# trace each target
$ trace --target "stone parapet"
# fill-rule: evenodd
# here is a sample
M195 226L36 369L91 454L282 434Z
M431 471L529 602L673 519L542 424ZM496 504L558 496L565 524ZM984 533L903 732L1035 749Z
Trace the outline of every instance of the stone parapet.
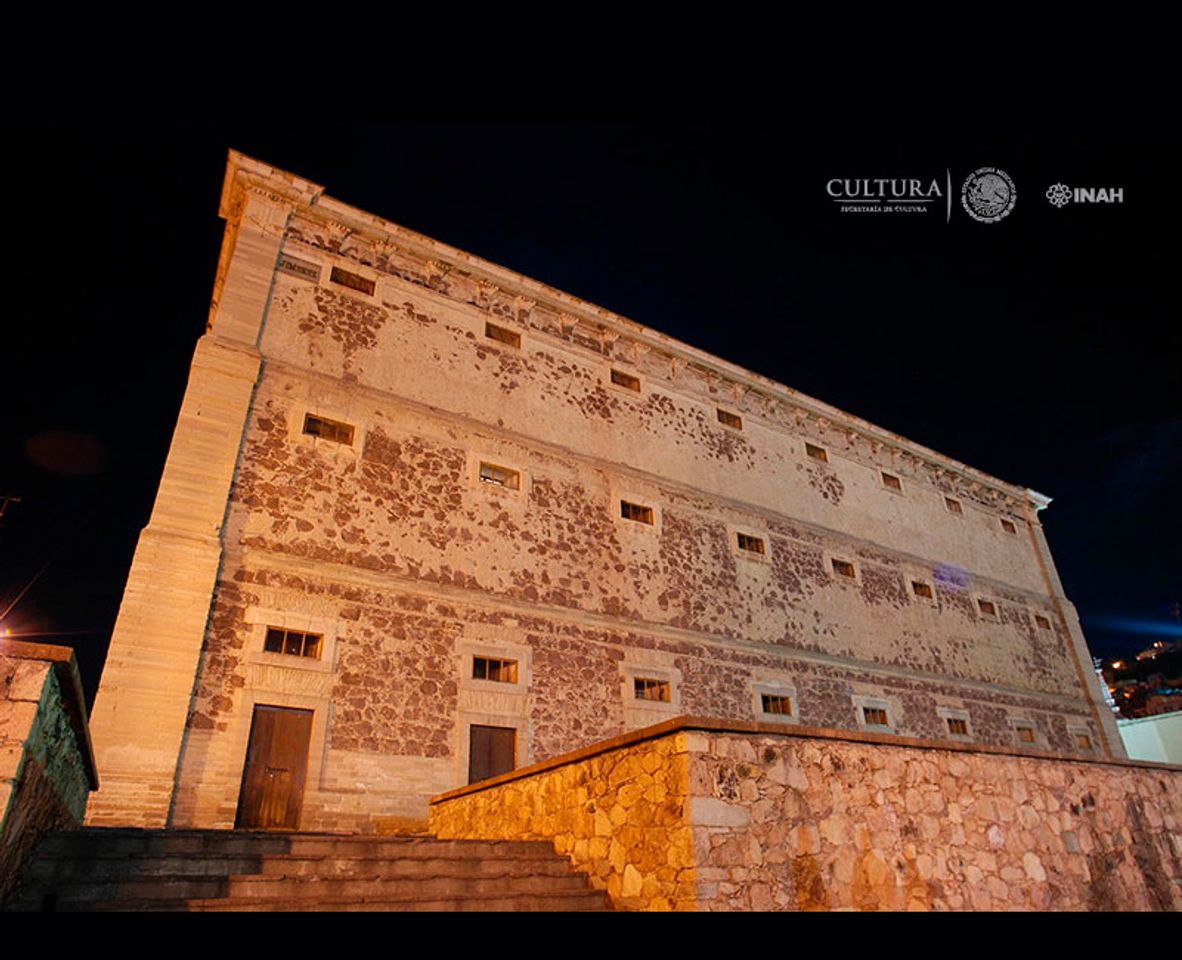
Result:
M548 838L622 908L726 910L1182 910L1182 767L1140 762L1111 761L866 734L680 718L433 799L432 826L451 837ZM672 898L665 893L653 867L663 862L648 830L627 833L617 827L654 817L651 784L686 784L664 825L665 862L678 861L681 884ZM593 767L611 789L595 798L587 776ZM685 831L692 836L691 856L683 857ZM692 897L683 883L693 876Z
M431 830L441 838L553 840L555 851L568 857L577 869L588 875L594 888L606 891L617 908L632 910L693 910L696 902L691 828L687 815L689 781L684 735L676 732L655 737L628 735L470 787L452 791L431 801Z

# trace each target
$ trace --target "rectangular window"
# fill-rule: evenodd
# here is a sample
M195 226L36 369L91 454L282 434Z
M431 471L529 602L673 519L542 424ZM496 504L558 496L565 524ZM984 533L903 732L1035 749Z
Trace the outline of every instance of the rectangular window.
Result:
M521 342L521 338L520 334L509 329L486 322L485 327L485 336L490 339L497 341L516 348L520 348Z
M321 438L351 446L353 442L354 429L352 425L309 414L305 416L303 430L304 434Z
M739 416L719 408L716 410L718 421L722 424L737 430L742 430L742 420Z
M517 683L517 661L481 656L473 656L473 678L511 684Z
M856 574L854 565L847 561L834 558L832 561L832 567L835 573L841 576L849 578L855 578Z
M740 533L737 536L739 549L749 552L764 555L765 551L764 541L761 538Z
M485 462L481 462L479 477L481 482L493 484L514 490L520 489L520 473Z
M1036 614L1035 619L1037 625L1040 629L1047 630L1051 630L1051 624L1050 619L1042 615Z
M1016 534L1017 533L1015 525L1009 519L1002 518L1000 521L1003 530L1009 534Z
M792 716L793 712L791 700L790 696L771 694L761 694L762 713L785 716Z
M900 493L902 490L901 480L897 476L884 472L881 473L883 485L887 488Z
M634 681L635 699L671 703L671 687L668 681L636 677Z
M806 454L810 457L828 463L827 451L823 448L806 442L805 446Z
M866 706L863 709L863 715L864 723L868 726L889 726L887 711L883 708Z
M321 635L281 628L268 627L264 649L268 652L319 659L321 653L322 639Z
M981 614L988 617L996 617L997 615L996 607L994 603L988 600L978 599L978 606Z
M634 504L626 501L621 501L621 517L628 520L643 523L650 525L654 525L654 513L651 507Z
M952 513L958 515L963 515L963 509L961 504L958 500L946 496L945 501L947 509Z
M330 272L330 281L370 296L374 294L376 287L375 281L334 266Z
M611 373L611 382L617 385L636 392L640 392L641 388L639 378L612 368Z
M949 733L954 736L962 736L966 737L969 735L968 724L963 718L948 717L946 720Z
M1077 747L1082 750L1092 750L1092 742L1088 733L1078 732L1075 735L1076 743Z
M1016 727L1016 734L1020 743L1032 744L1036 742L1036 737L1034 728L1027 725L1021 725Z
M916 580L911 582L913 593L917 596L928 600L933 599L933 591L931 586L927 582Z

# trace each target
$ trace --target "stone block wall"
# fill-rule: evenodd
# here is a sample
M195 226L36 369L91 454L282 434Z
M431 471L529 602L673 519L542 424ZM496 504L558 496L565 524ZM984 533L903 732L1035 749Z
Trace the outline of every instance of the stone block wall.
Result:
M538 764L535 773L496 778L485 785L457 790L434 800L431 809L431 831L442 838L519 839L547 839L581 871L588 875L594 888L606 890L617 908L631 910L693 910L696 896L691 831L687 816L688 768L683 733L651 738L622 737L570 755L560 764Z
M681 719L595 748L438 798L432 803L432 824L452 837L493 835L503 838L563 837L560 848L602 888L604 874L591 845L595 823L591 794L578 793L588 752L625 782L639 770L658 769L664 782L688 783L680 829L692 833L692 855L682 868L694 876L693 898L623 898L606 886L621 908L779 911L884 910L1176 911L1182 909L1182 768L1126 761L1098 762L1053 755L1025 756L937 741L917 742L889 736L800 729L780 733L763 724L725 724L697 719ZM647 864L661 858L628 843L640 835L612 833L616 863L623 863L633 890L657 889ZM611 800L626 823L645 793L617 789Z
M98 785L85 722L85 706L71 649L0 640L0 905L14 889L23 866L41 836L48 830L74 828L82 821L89 791Z

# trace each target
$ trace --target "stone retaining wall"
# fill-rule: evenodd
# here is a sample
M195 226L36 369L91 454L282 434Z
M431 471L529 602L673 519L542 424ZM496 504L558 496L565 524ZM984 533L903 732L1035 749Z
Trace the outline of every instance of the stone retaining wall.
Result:
M617 908L632 910L693 910L696 898L691 831L687 816L688 782L684 734L677 733L653 739L617 738L598 747L569 754L557 763L544 763L489 781L485 785L453 791L431 802L431 830L440 838L516 839L552 839L557 852L568 856L576 868L589 875L593 887L606 890Z
M623 909L782 910L1182 910L1182 768L1154 764L1096 761L964 747L958 744L808 729L777 730L761 724L726 724L686 717L437 798L432 803L432 826L445 837L549 838ZM684 846L687 831L693 840L687 857Z
M97 781L87 730L80 681L72 651L67 648L0 640L0 905L17 885L22 867L41 836L49 830L78 827L85 812L87 797Z

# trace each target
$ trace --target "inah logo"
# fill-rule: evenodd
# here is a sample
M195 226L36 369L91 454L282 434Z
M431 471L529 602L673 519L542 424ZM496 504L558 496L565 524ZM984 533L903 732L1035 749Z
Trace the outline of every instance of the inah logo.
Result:
M1047 189L1046 194L1048 201L1057 208L1062 209L1068 202L1081 203L1123 203L1123 187L1109 188L1087 188L1077 187L1073 189L1062 183L1056 183Z
M1047 198L1051 204L1058 208L1065 206L1071 200L1071 192L1069 187L1061 183L1057 183L1048 188L1046 192Z
M1001 220L1010 213L1016 203L1016 189L1012 180L1004 171L993 167L983 167L970 174L962 187L961 196L962 204L971 217L981 222L992 223Z

